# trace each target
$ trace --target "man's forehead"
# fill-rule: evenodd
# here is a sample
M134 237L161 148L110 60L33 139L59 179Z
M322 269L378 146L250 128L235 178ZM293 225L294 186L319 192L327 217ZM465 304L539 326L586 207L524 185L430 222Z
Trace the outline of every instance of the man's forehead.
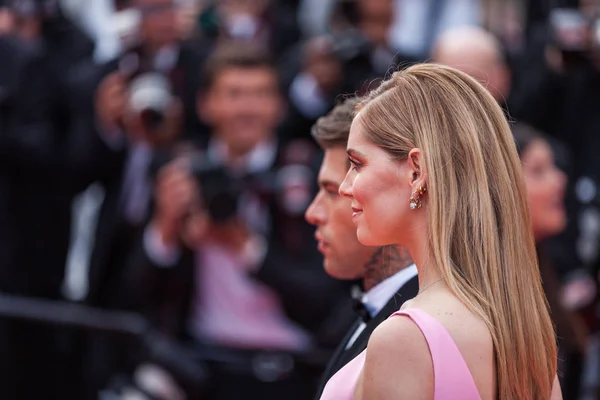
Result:
M322 181L326 180L327 181L338 182L338 186L343 181L348 169L348 159L345 147L337 146L325 150L324 156L319 173L319 180Z

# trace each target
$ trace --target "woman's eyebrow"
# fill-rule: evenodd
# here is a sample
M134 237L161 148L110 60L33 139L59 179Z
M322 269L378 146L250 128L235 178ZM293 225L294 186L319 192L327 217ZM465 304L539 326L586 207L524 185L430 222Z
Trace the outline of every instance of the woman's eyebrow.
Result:
M348 155L348 156L352 157L363 158L364 160L364 155L363 155L358 151L351 148L350 148L346 151Z

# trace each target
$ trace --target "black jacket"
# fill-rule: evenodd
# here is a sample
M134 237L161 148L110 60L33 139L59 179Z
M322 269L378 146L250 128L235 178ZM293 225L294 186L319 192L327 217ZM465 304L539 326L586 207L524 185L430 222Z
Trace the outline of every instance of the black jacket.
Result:
M404 302L416 296L418 292L418 280L416 275L403 285L398 291L396 295L391 298L381 311L368 322L365 328L359 335L350 347L346 349L347 344L360 324L361 320L357 320L341 343L339 344L324 373L315 399L319 400L320 397L328 380L344 366L366 349L370 336L377 327L392 314L399 309Z
M0 48L9 52L1 57L13 77L0 107L0 290L20 294L55 298L59 296L65 265L70 236L71 202L77 190L72 172L73 160L69 157L70 139L70 129L73 112L73 88L69 86L68 78L74 65L92 54L93 47L83 34L64 21L60 28L46 28L43 36L33 47L11 46L5 38L0 39Z

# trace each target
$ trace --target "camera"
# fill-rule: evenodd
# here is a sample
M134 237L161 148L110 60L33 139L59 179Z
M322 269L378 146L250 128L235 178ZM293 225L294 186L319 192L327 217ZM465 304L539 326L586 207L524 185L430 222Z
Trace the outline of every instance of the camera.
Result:
M210 163L198 160L194 160L191 164L191 173L197 182L204 207L213 222L218 223L224 223L230 220L239 214L240 199L246 188L246 177L234 176L223 166Z
M583 62L589 57L589 53L600 50L600 10L598 10L591 15L582 13L578 8L556 8L551 10L549 19L550 33L550 41L561 51L566 68L575 66Z
M250 173L236 174L223 165L216 164L197 158L191 164L191 173L197 182L204 207L214 223L225 223L232 219L240 214L240 207L246 196L250 193L262 202L268 202L277 198L281 188L279 172L270 170Z
M333 35L332 40L333 38L332 52L335 57L344 63L361 58L367 57L369 53L370 45L368 40L361 34L357 31L350 31L343 34Z
M129 84L129 92L128 101L130 109L139 114L141 119L142 123L148 132L156 132L164 122L166 113L173 99L171 85L167 78L160 73L152 72L147 72L134 77Z
M149 67L147 61L146 63L138 50L134 49L127 53L122 57L119 65L119 69L124 76L127 77L128 87L127 101L129 108L140 116L143 125L147 132L154 135L164 123L166 114L174 98L172 85L167 76L162 72Z
M285 165L277 169L236 175L232 174L226 167L203 163L192 166L192 172L199 183L201 195L208 213L215 223L225 222L240 214L240 206L246 195L250 193L255 196L264 204L271 204L276 206L278 212L289 217L303 217L304 213L312 199L316 178L313 171L309 166L299 163Z
M234 175L225 166L210 161L194 149L188 152L185 157L188 167L189 174L196 180L203 208L205 209L213 222L218 223L225 223L239 214L240 199L249 188L258 189L257 185L253 188L253 183L262 181L256 174ZM174 160L172 153L168 151L156 152L149 170L151 176L155 177L160 169ZM260 191L268 192L271 187L267 186ZM269 182L270 176L263 181Z
M164 122L166 113L174 98L172 84L164 71L157 70L152 64L152 60L145 56L142 50L142 44L139 34L139 26L141 19L139 11L132 9L117 12L114 18L114 31L120 38L125 50L119 62L118 68L122 75L128 79L128 107L138 114L146 131L154 135Z
M188 158L189 162L189 173L197 182L203 207L214 223L226 223L240 214L240 207L247 199L248 193L263 204L274 204L285 215L296 217L302 217L312 198L316 179L314 171L307 165L297 162L291 162L278 168L254 172L235 173L222 164L213 162L200 155L191 153ZM151 174L155 175L161 167L172 161L172 155L168 153L162 153L155 158L151 167Z

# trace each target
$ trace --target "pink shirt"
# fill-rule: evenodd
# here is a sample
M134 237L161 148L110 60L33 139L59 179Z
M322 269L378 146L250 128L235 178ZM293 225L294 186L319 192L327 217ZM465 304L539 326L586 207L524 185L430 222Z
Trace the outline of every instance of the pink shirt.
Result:
M239 348L269 348L291 350L303 350L309 347L310 343L307 333L287 318L282 308L279 298L269 287L251 278L248 273L252 266L247 264L242 256L215 243L206 243L197 254L197 278L196 305L192 321L192 327L199 336L229 346Z

